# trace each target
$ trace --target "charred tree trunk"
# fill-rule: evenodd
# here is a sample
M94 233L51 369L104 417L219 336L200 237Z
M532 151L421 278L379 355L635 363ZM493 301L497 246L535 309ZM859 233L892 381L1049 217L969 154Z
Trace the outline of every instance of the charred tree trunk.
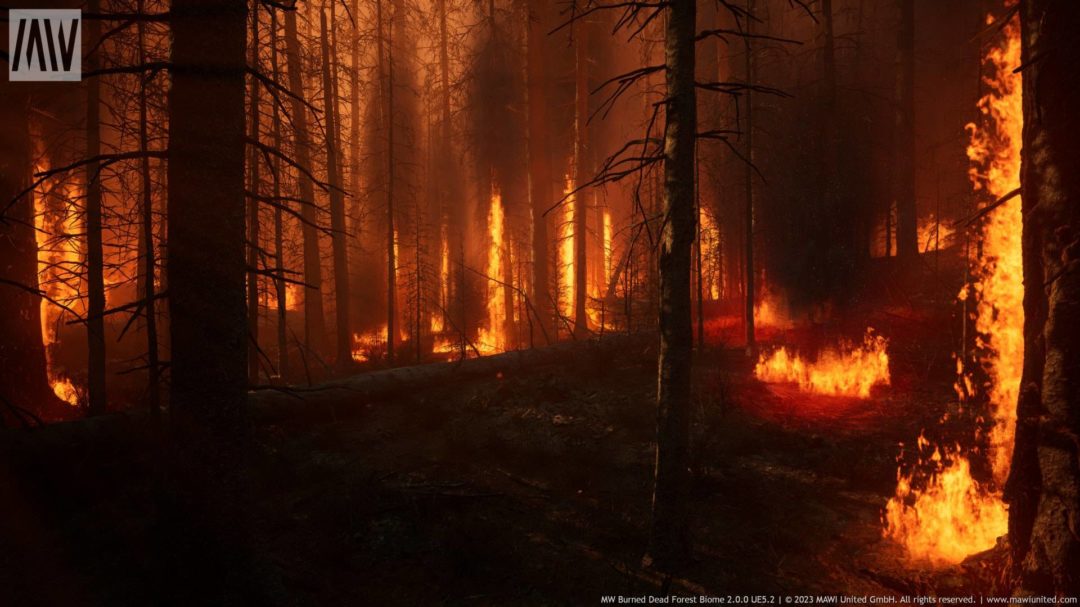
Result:
M322 277L317 224L319 220L315 204L314 187L310 178L301 171L298 175L303 237L305 346L310 352L320 355L325 353L326 328L321 291ZM311 171L311 145L306 106L298 97L304 97L303 82L301 71L301 52L298 37L295 11L285 11L286 56L290 91L297 97L290 97L292 119L295 129L295 162L306 171Z
M694 154L696 130L696 109L694 76L696 20L695 2L674 2L669 5L665 39L666 53L666 110L664 144L664 217L659 250L660 293L659 323L660 335L656 461L651 532L647 557L660 567L671 567L683 560L689 552L687 499L690 479L688 472L692 345L691 286L691 248L695 233L694 174Z
M397 309L396 253L395 240L396 235L394 204L395 170L394 153L395 138L394 109L394 82L392 25L387 29L390 34L386 41L386 57L384 66L387 81L384 99L384 118L387 137L387 183L386 192L387 234L386 238L387 248L387 328L386 349L388 364L394 364L397 335L396 321ZM381 0L377 3L379 7L379 40L380 48L383 43L381 8Z
M744 139L745 143L745 159L744 176L745 198L744 218L745 224L744 238L745 286L744 290L745 300L745 337L747 354L753 358L756 348L754 305L755 299L754 244L753 232L754 224L753 181L753 169L751 165L753 157L753 101L752 90L748 89L746 94L745 123ZM747 86L752 86L754 78L752 38L748 35L744 38L745 44L745 69ZM747 0L746 10L749 15L746 25L748 34L752 34L754 1Z
M41 299L34 290L38 288L37 263L37 245L35 237L33 195L28 193L17 199L17 195L30 185L32 169L32 148L29 130L30 110L29 98L26 89L0 79L0 111L4 117L0 122L0 204L5 208L0 223L0 426L12 419L10 407L17 407L44 418L55 419L71 408L55 396L49 386L46 355L41 326Z
M902 258L910 259L918 255L917 216L915 193L914 84L914 0L899 0L900 25L897 48L896 105L896 143L894 193L897 216L896 237L897 255Z
M1074 111L1080 100L1080 76L1074 61L1080 54L1080 43L1074 34L1080 26L1080 5L1048 0L1023 0L1021 6L1024 130L1022 180L1025 338L1024 367L1019 401L1015 451L1007 492L1010 503L1009 535L1018 594L1076 596L1080 591L1080 405L1080 299L1080 126Z
M141 223L140 238L143 244L140 272L142 288L138 296L144 299L147 339L148 405L152 413L157 416L160 412L159 357L157 328L155 275L157 266L154 239L153 200L150 157L142 157L140 166L142 193ZM140 149L149 150L147 94L145 81L140 84L139 95L139 131ZM137 27L139 62L145 63L145 24L138 20ZM140 13L144 10L144 0L139 0L137 6Z
M87 282L88 395L87 408L88 415L99 415L105 412L107 404L106 387L106 359L104 317L106 303L104 287L104 261L102 235L102 197L100 164L95 161L88 164L86 170L86 248ZM87 85L87 158L95 158L101 155L100 124L100 77L91 77ZM86 28L87 45L90 50L86 57L86 69L92 71L99 68L102 48L98 46L101 35L100 21L88 20ZM91 0L88 5L89 12L100 12L100 0Z
M174 0L171 11L173 69L169 103L168 224L167 244L171 333L171 409L175 462L167 463L174 476L170 489L178 493L162 497L162 521L165 593L177 593L174 603L214 602L227 605L261 602L252 592L241 461L247 437L245 408L247 336L245 296L245 88L247 7L244 0ZM206 595L208 588L218 589L214 595Z
M326 139L328 179L330 184L330 207L335 288L336 338L336 366L339 371L345 371L351 367L351 335L349 317L349 279L346 244L344 199L339 168L339 149L337 104L331 71L330 44L325 11L320 10L322 73L324 96L324 109L326 116Z
M547 335L542 326L553 316L548 245L549 220L545 213L553 202L552 174L547 103L548 80L545 53L549 16L549 0L531 0L528 5L527 60L529 165L529 179L532 214L532 246L533 268L531 302L538 318L532 325L532 341L541 335Z
M248 225L248 250L247 303L249 351L248 356L248 380L251 385L257 385L259 381L259 314L258 269L260 244L259 202L257 198L260 194L260 154L256 145L249 148L249 162L250 190L252 194L248 199L247 219ZM260 133L259 82L252 76L249 80L250 114L250 140L259 141ZM252 43L250 64L253 69L259 70L259 52L258 1L252 3L251 20L251 35Z
M588 24L584 18L574 21L575 70L575 187L579 188L591 178L589 134L587 125L589 117L588 56ZM574 272L573 280L574 288L574 318L573 333L575 338L585 337L588 332L588 323L586 307L587 289L587 218L590 187L579 189L576 194L573 210Z
M288 329L287 316L287 293L286 272L284 257L284 215L282 206L288 204L281 198L281 174L282 164L280 158L274 156L272 176L273 195L277 203L274 210L274 248L276 272L279 275L275 278L277 323L278 374L282 378L288 378L289 362L287 333ZM274 81L278 81L280 73L277 46L278 25L276 11L271 10L271 68ZM280 150L282 141L280 109L278 103L273 103L272 133L274 149Z

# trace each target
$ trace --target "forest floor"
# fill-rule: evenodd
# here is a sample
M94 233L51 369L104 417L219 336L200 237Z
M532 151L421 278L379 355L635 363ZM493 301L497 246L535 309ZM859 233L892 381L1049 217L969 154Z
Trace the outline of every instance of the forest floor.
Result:
M334 420L296 419L258 426L247 466L255 497L248 513L268 585L284 605L597 605L603 595L658 594L666 580L641 566L649 511L655 415L655 350L648 339L614 357L569 358L564 363L425 389L379 401L343 402ZM906 561L900 547L881 537L881 510L894 491L897 448L935 420L951 397L950 331L908 312L884 312L869 321L890 340L894 383L868 399L823 398L753 381L751 362L738 350L714 345L696 358L692 511L696 561L668 582L670 592L685 595L959 593L983 583L966 568L936 570ZM13 604L88 605L148 604L146 534L154 515L152 450L141 444L109 447L76 441L47 453L0 460L0 587ZM840 333L859 339L866 319L805 334L772 335L774 339L811 341Z

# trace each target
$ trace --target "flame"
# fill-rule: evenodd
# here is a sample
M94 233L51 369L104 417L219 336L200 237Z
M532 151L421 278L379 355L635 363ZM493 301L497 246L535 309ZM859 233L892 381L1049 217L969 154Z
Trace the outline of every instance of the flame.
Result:
M505 232L505 214L500 193L493 187L488 218L489 245L486 271L487 277L487 314L488 327L480 327L476 347L481 353L485 354L505 351L507 347L507 338L505 331L507 321L506 292L507 287L503 282L505 264L509 263L508 248L504 242Z
M441 228L440 241L440 256L439 261L440 267L439 294L439 304L441 309L433 310L430 321L430 332L436 334L445 331L445 311L449 305L449 267L450 261L449 242L446 225ZM439 343L435 345L437 352Z
M82 260L82 245L78 236L84 233L82 215L74 202L82 197L80 189L74 184L60 182L60 178L53 177L44 181L34 193L35 216L34 221L38 260L38 288L50 299L60 303L81 314L86 312L86 302L79 290L80 280L78 273ZM63 322L67 311L42 297L40 305L41 335L46 354L47 379L55 395L72 406L78 406L80 398L78 390L69 378L65 377L55 358L54 350L59 344L58 328ZM46 171L50 168L43 150L38 150L39 159L34 166L34 173Z
M803 391L822 394L868 398L873 385L890 385L889 362L886 339L867 328L861 348L844 342L837 350L824 350L816 361L810 362L782 347L767 355L761 355L754 371L755 377L765 382L776 383L796 383Z
M787 307L780 299L765 288L760 300L754 307L754 316L755 324L762 327L770 327L778 329L791 329L794 325L785 311Z
M913 477L898 470L896 496L887 503L885 513L886 535L902 542L912 558L935 562L954 563L963 560L967 555L994 546L995 539L1007 529L1007 514L1000 500L972 478L969 459L961 454L958 446L942 455L942 449L935 447L929 459L920 457L918 468L930 471L930 478L925 487L919 489L913 488ZM919 441L920 452L929 448L929 442L920 434Z
M925 252L930 251L934 251L946 248L951 244L953 235L953 229L948 223L938 222L935 215L932 214L924 219L920 220L918 227L918 240L919 250Z
M701 225L700 230L701 262L702 266L701 270L702 284L705 295L709 300L718 301L721 296L721 282L722 278L720 244L720 233L716 221L704 208L699 208L699 215Z
M938 447L928 462L920 456L918 464L906 473L899 469L897 491L884 510L885 535L903 544L911 557L937 563L958 563L967 555L991 548L997 538L1007 532L1007 508L1000 494L1009 470L1016 419L1016 407L1023 360L1023 299L1021 229L1021 202L1018 196L987 215L980 234L982 254L974 271L975 281L960 291L959 300L975 297L975 324L978 335L976 358L988 381L982 387L958 356L956 391L962 401L980 395L980 388L989 403L991 422L985 456L989 458L993 483L980 484L971 475L970 457L977 449L964 452L958 445L943 457ZM967 152L971 165L969 176L976 192L985 192L988 204L1007 194L1020 183L1020 155L1023 126L1021 76L1012 72L1020 63L1020 29L1015 17L1003 28L1004 42L989 49L984 59L985 83L990 91L977 103L984 124L969 124L970 143ZM920 435L920 453L929 445Z
M574 282L575 260L574 208L576 203L576 195L572 193L576 187L569 174L566 178L565 201L563 205L563 220L558 227L558 237L559 241L558 254L558 287L556 295L558 302L558 313L571 324L574 316L575 286Z
M388 326L384 323L378 329L364 333L354 333L352 337L352 348L351 356L354 362L366 362L377 359L382 356L386 349L386 341L388 333ZM398 335L398 340L404 340L405 336L399 328Z

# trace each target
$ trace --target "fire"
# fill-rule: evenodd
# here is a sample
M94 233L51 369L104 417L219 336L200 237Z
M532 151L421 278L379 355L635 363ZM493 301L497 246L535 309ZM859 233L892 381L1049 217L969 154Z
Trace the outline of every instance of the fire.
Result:
M702 287L705 295L709 300L718 301L721 297L721 287L722 273L721 269L720 234L716 221L705 209L699 209L700 226L701 268Z
M56 176L45 181L34 193L35 215L35 235L38 253L38 287L50 298L80 313L85 313L86 303L79 290L80 280L78 271L82 263L82 243L76 236L84 233L82 214L75 201L81 198L81 192L76 185L60 183ZM65 321L66 310L42 298L40 305L43 344L46 351L47 373L49 383L57 397L73 406L78 406L80 398L79 392L70 379L64 376L55 360L54 352L59 340L58 329ZM40 160L34 166L35 173L49 169L43 150L39 150Z
M354 362L366 362L378 359L386 351L386 341L388 333L388 327L385 323L376 330L364 333L354 333L352 340L352 349L351 356ZM398 336L398 340L404 340L405 337L399 329Z
M1000 501L972 477L969 461L957 447L943 455L942 449L934 447L930 458L919 457L918 468L930 470L931 478L924 488L914 489L912 476L898 470L896 496L888 502L884 517L886 521L886 535L903 542L910 557L935 562L959 562L969 554L993 546L996 539L1007 527L1007 514ZM918 442L920 453L929 449L930 443L921 434Z
M953 235L953 228L949 225L938 221L935 215L931 215L920 221L918 227L918 240L919 250L925 252L930 251L934 251L946 248L951 244Z
M764 327L770 327L778 329L791 329L794 325L786 312L786 306L778 297L774 295L768 290L764 290L760 300L754 307L754 318L756 325Z
M568 322L572 322L574 314L575 286L574 284L575 260L574 208L576 203L576 195L570 193L576 188L573 180L567 175L565 193L566 199L563 205L563 218L558 227L558 237L559 241L557 274L558 278L558 287L556 295L558 302L558 312Z
M508 316L506 291L507 287L503 281L505 265L510 263L507 247L505 241L505 214L500 193L493 188L488 217L489 246L486 271L487 277L487 316L488 326L480 329L476 345L478 350L485 354L505 351L507 347L507 338L505 331Z
M868 329L860 347L844 342L837 350L827 349L812 363L782 347L767 355L762 353L755 367L755 377L765 382L778 383L796 383L803 391L823 394L869 398L872 386L890 384L889 360L887 352L887 339L874 333L873 329Z
M439 262L440 266L439 295L438 303L441 309L433 310L430 321L430 332L436 334L445 331L445 311L449 305L449 269L450 259L449 242L446 225L442 227L440 237L440 255Z
M986 216L980 236L983 256L976 261L975 280L961 291L959 298L975 297L976 360L986 375L986 384L980 385L958 356L957 392L963 400L981 396L987 399L992 423L984 456L989 458L993 482L981 484L971 477L970 456L978 450L962 451L958 446L944 457L938 448L927 463L921 456L918 465L908 473L898 472L898 486L884 513L885 535L903 544L913 558L952 564L973 553L991 548L997 538L1007 532L1007 510L1000 494L1009 470L1016 419L1016 407L1023 360L1023 298L1021 232L1021 201L1017 196ZM976 192L985 192L987 204L1004 196L1020 184L1020 155L1023 126L1021 76L1012 71L1020 64L1020 28L1015 18L1003 28L1004 42L990 49L984 59L985 83L990 91L977 103L984 120L983 125L969 124L970 142L967 152L972 165L968 173ZM928 443L920 436L920 452Z

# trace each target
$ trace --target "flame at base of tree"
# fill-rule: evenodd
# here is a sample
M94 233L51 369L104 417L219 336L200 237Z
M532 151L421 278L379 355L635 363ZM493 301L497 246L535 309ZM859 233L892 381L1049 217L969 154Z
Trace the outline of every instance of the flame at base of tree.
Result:
M949 450L935 447L929 459L921 455L930 448L927 440L920 435L918 462L906 473L901 466L895 495L887 504L883 517L884 535L904 545L911 557L936 564L961 562L968 555L992 548L997 538L1007 532L1007 508L1001 494L1009 469L1015 432L1017 398L1023 363L1023 296L1021 230L1021 202L1018 196L997 208L984 219L980 236L981 257L975 261L974 282L963 289L958 299L973 299L976 333L975 368L964 368L965 355L958 357L957 393L969 411L985 403L991 428L975 436L986 448L962 451L959 446ZM1002 29L1003 41L989 49L983 61L988 93L977 103L984 123L966 125L971 137L967 153L972 165L968 174L976 191L983 193L987 205L1011 192L1020 182L1020 157L1023 126L1021 76L1013 71L1020 63L1020 33L1016 17ZM987 460L992 478L980 483L970 474L974 457Z
M486 298L487 326L480 328L474 345L481 354L491 354L505 351L508 346L508 337L506 331L509 310L507 310L507 286L503 280L504 274L507 264L511 263L506 235L505 212L500 192L493 188L488 216L488 235L489 239L486 272L487 294Z
M820 394L868 398L873 386L890 384L889 360L887 352L887 340L868 329L861 345L842 343L839 348L824 350L815 361L806 360L796 353L791 353L784 347L760 356L754 371L755 377L764 382L777 383L795 383L803 391Z
M885 536L903 544L911 558L942 564L959 562L969 555L993 546L997 538L1007 531L1007 512L1000 495L974 479L969 458L960 452L959 445L947 451L935 446L928 458L921 454L930 450L930 443L920 434L918 442L920 455L916 466L909 472L898 471L896 495L887 502L883 518Z

